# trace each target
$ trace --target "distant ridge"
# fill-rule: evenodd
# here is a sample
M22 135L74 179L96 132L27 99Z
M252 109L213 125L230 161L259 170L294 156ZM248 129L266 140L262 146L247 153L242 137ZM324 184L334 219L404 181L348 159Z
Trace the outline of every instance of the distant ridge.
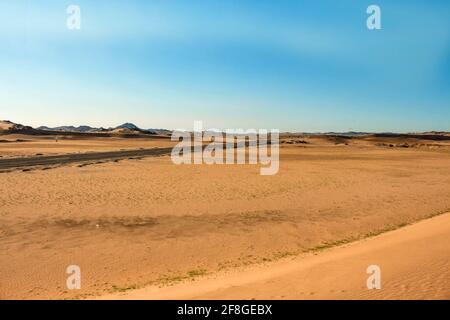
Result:
M84 125L78 126L61 126L55 127L41 126L37 128L37 130L50 131L64 132L85 133L109 133L132 134L158 134L161 132L163 135L171 131L163 129L160 130L148 129L142 129L130 122L125 123L115 127L106 128L100 127L101 128Z
M114 128L115 129L125 129L139 131L143 130L141 129L134 124L132 123L127 123L129 122L125 123L121 125Z
M76 126L61 126L52 128L45 126L41 126L36 129L38 130L56 131L73 132L94 132L99 130L98 128L94 128L89 126L81 125L83 126L74 127Z
M25 125L15 123L8 120L0 120L0 131L17 131L32 130L33 128L29 126L23 126Z
M132 123L126 122L118 126L106 128L100 127L93 127L86 125L72 126L74 125L53 127L45 126L40 126L36 128L20 124L7 120L0 120L0 134L16 133L29 134L39 134L50 135L56 132L70 134L87 134L89 133L101 135L102 134L145 135L149 134L154 135L170 135L173 131L161 128L159 129L143 129ZM448 140L450 137L450 131L436 131L414 132L406 133L384 132L361 132L357 131L337 132L290 132L286 131L279 134L283 136L289 135L324 136L338 136L350 138L364 136L387 137L399 137L420 138L432 140Z

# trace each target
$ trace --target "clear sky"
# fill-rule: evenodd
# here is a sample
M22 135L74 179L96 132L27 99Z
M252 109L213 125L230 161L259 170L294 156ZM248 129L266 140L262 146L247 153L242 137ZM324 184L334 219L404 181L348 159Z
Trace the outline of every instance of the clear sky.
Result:
M312 0L308 1L224 0L148 0L142 1L86 0L1 0L0 5L0 118L30 125L70 125L115 126L124 122L132 122L143 128L192 128L194 120L202 120L208 128L275 128L285 131L405 131L450 130L450 1L383 0ZM371 3L381 6L382 30L371 30L366 28L366 9ZM67 8L71 3L81 7L81 31L71 31L66 28Z

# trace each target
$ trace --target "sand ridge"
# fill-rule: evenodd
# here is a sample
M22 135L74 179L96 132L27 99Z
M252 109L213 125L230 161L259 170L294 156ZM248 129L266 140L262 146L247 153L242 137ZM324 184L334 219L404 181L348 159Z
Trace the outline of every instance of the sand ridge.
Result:
M450 240L450 212L391 232L340 247L333 248L315 255L307 255L261 267L252 267L245 271L228 273L209 278L167 287L150 287L125 293L102 296L100 299L450 299L450 251L448 247ZM381 289L368 289L366 282L369 276L366 272L368 265L379 265L381 272ZM414 247L414 254L410 251Z

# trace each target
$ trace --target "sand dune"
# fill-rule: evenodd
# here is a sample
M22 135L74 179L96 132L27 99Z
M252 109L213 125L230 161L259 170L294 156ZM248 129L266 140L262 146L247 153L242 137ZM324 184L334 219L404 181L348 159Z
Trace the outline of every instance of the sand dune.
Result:
M304 256L263 267L254 267L244 271L219 275L215 277L168 287L150 287L123 294L106 295L100 298L107 299L282 299L450 299L450 212L385 234L344 246L330 249L317 255ZM369 265L379 265L381 272L381 289L368 290L366 282L369 276L366 272Z

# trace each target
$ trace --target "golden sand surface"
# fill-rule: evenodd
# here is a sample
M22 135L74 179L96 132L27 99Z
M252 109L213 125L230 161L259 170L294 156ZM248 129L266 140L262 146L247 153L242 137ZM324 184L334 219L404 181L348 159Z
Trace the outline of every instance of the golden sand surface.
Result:
M309 138L306 144L281 143L280 170L276 176L263 176L259 174L260 165L174 165L169 156L156 157L80 166L73 164L48 170L17 171L0 173L0 299L73 298L90 298L107 294L116 294L150 286L164 286L197 280L205 276L251 266L260 266L290 257L297 257L307 252L321 254L322 250L397 228L450 210L450 155L446 142L416 142L414 147L389 146L390 141L382 142L362 139L350 143ZM158 146L166 146L168 142L137 139L107 140L95 139L91 141L70 141L60 149L52 150L43 141L6 143L0 144L0 155L77 152ZM66 267L77 264L81 269L81 290L67 290L66 285ZM258 298L304 297L280 286L267 296L255 294ZM314 297L328 297L325 291L315 291ZM414 248L402 254L413 257L416 253ZM417 269L429 268L418 261ZM436 256L436 264L443 260ZM232 295L224 292L224 298Z
M450 212L371 238L329 249L320 254L306 254L299 257L286 259L262 266L252 266L242 270L219 274L193 282L187 282L165 287L152 286L123 293L116 293L100 297L102 299L304 299L308 300L321 299L450 299L450 257L448 244L450 243ZM373 266L378 267L380 279L378 288L372 287ZM367 284L369 280L370 290Z

